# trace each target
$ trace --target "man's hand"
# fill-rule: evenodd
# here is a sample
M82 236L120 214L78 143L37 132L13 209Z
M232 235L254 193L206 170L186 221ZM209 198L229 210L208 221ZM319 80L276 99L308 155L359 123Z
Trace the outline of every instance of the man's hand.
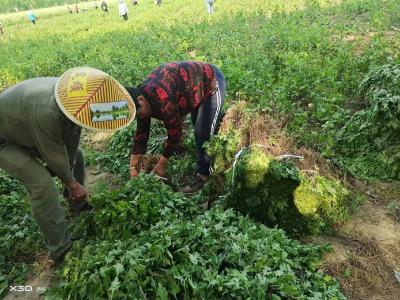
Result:
M140 166L142 155L138 154L140 155L132 155L130 161L130 174L131 178L133 178L139 175L140 170Z
M66 185L70 193L70 198L75 201L77 202L81 202L85 200L88 196L88 192L78 181L74 180L73 180L66 184Z
M162 156L161 156L159 161L158 162L154 167L152 171L155 174L162 177L166 177L166 171L167 163L168 159L166 157Z

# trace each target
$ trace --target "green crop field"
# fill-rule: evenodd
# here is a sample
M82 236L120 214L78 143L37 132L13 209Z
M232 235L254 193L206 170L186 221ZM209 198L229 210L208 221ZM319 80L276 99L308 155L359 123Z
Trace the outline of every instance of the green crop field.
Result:
M139 6L129 6L129 20L125 22L118 16L117 1L109 1L110 13L105 14L88 3L89 11L70 15L65 6L34 11L39 17L36 25L30 24L24 12L0 15L4 31L0 38L0 91L27 78L60 76L64 71L77 66L89 66L103 70L125 85L138 85L152 69L165 62L183 60L194 60L210 62L220 67L226 78L228 86L227 109L244 100L250 114L265 114L283 124L285 134L295 141L296 147L306 147L317 153L342 175L369 181L394 181L400 178L400 0L217 0L214 14L208 15L203 0L164 0L159 8L150 0L139 0ZM297 242L295 234L271 227L276 224L285 229L277 220L283 216L286 198L266 196L270 210L265 226L258 222L267 216L251 219L254 205L245 217L232 210L254 203L234 197L254 193L254 187L240 186L232 195L227 182L218 193L225 201L204 213L197 207L207 195L203 194L188 198L146 175L127 183L122 180L127 173L130 141L135 127L116 133L103 153L98 153L86 144L87 162L120 175L116 191L100 186L91 199L96 211L83 216L71 225L71 230L80 237L64 266L58 270L60 282L47 293L51 299L126 299L126 295L136 299L298 299L343 299L339 283L322 269L321 260L328 247ZM0 296L5 295L10 284L23 282L32 272L36 252L44 251L23 192L15 181L0 172ZM268 171L293 181L293 190L300 184L328 202L317 217L303 221L305 229L314 234L336 226L348 216L351 211L328 207L334 201L347 206L355 205L352 194L337 181L318 178L319 184L312 188L303 174L290 165L273 164ZM240 135L229 131L210 144L210 151L217 156L223 154L224 172L232 163ZM189 135L186 143L190 156L174 160L169 170L184 177L191 168L193 154L193 136ZM155 127L149 147L151 152L159 153L158 144L165 131ZM37 1L37 7L59 2ZM260 179L256 188L260 189L260 183L271 184L267 179ZM7 0L0 11L10 11ZM8 215L9 207L14 207L13 216ZM10 228L19 236L13 240ZM239 176L246 176L246 171L239 170ZM25 227L12 227L23 222ZM224 176L233 176L228 169ZM243 159L252 159L250 154Z
M366 102L359 90L359 85L369 72L382 65L399 63L399 2L394 0L380 1L289 1L219 1L215 15L208 17L203 1L166 1L160 9L149 0L131 8L130 19L127 23L118 18L116 7L111 7L111 14L104 17L100 11L69 15L65 13L56 17L45 13L36 26L27 23L24 18L14 25L12 15L0 16L0 20L4 19L5 35L1 37L0 68L0 90L24 79L39 76L58 76L70 67L86 65L98 68L110 73L124 84L137 84L155 67L163 62L187 59L210 61L221 67L229 83L229 97L231 101L242 99L250 101L256 108L263 109L271 108L277 114L282 114L288 121L288 128L301 142L316 149L357 176L388 179L400 177L398 149L400 144L394 138L396 134L385 130L388 120L378 117L377 122L383 123L379 131L387 132L389 136L379 137L368 126L363 137L352 131L354 126L348 124L355 111L365 108ZM354 138L365 146L348 149ZM398 95L398 88L393 93Z

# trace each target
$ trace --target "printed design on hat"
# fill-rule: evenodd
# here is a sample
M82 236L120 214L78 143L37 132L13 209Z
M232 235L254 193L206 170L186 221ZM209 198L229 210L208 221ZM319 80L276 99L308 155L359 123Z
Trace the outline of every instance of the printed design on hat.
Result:
M61 77L57 89L58 97L62 104L61 108L67 116L75 121L80 125L87 128L103 130L115 130L127 126L134 119L135 109L133 102L129 94L120 84L107 74L95 69L87 68L78 68L72 70Z

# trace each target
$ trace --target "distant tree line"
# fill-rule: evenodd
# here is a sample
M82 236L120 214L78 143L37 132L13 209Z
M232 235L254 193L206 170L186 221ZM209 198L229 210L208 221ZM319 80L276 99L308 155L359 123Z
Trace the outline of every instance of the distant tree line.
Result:
M119 107L114 105L113 105L111 109L112 110L105 111L107 110L101 110L97 109L94 111L91 112L96 115L107 114L112 114L118 112L125 112L129 111L129 109L128 104L125 105Z
M32 8L34 9L47 7L56 6L67 4L74 4L80 2L86 2L87 0L85 1L69 0L1 0L0 3L0 13L7 13L24 10L28 10Z

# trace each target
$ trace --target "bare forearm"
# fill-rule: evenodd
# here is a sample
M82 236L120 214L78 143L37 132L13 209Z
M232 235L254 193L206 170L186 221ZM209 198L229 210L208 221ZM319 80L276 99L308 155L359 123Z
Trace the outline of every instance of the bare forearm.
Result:
M162 155L161 156L158 162L158 164L161 166L166 167L168 160L168 158L167 158Z
M131 155L130 162L130 166L133 167L138 168L142 158L142 154L139 154L135 155Z

